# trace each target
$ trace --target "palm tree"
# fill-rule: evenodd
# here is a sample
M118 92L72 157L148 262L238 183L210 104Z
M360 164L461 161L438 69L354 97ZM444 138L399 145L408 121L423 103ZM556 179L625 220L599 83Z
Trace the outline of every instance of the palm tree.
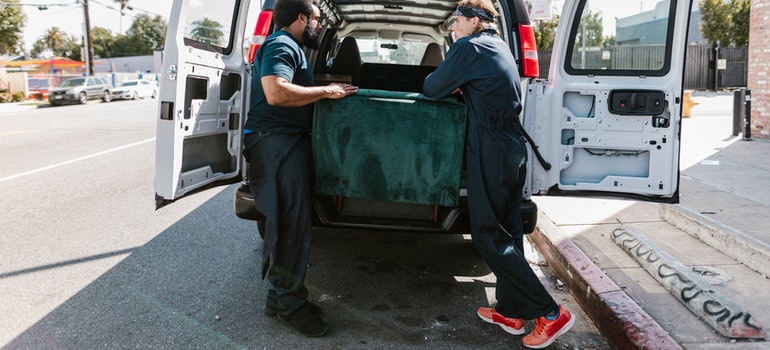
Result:
M221 45L223 41L224 35L222 31L223 27L220 23L207 17L203 17L205 18L192 22L193 29L190 31L191 39L205 43L217 45Z
M51 27L37 40L41 40L45 47L46 47L56 54L60 54L62 52L67 50L68 46L68 38L67 34L57 27Z

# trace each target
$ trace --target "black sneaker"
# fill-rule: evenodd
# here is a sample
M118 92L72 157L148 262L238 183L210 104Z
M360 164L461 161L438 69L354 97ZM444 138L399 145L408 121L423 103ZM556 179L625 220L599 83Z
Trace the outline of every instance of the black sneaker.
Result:
M324 335L328 329L328 325L323 321L319 315L311 312L307 306L306 306L289 315L285 316L278 314L278 318L289 324L305 335L311 337L319 337Z
M273 302L267 301L263 309L264 314L271 317L274 317L278 315L276 306ZM305 307L307 307L312 314L322 314L323 311L321 307L309 301L305 301Z

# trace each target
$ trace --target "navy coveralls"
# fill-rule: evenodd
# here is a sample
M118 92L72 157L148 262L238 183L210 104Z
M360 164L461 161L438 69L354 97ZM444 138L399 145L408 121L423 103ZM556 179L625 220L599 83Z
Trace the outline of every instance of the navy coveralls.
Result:
M467 173L468 202L472 239L476 247L497 278L496 292L497 304L495 309L506 317L532 319L548 314L558 308L557 304L545 289L525 258L523 251L523 228L521 216L522 191L526 174L527 151L518 116L522 108L520 80L516 64L508 46L500 39L494 30L487 30L459 39L451 47L442 63L426 78L423 88L425 96L436 98L446 97L456 88L461 88L468 111L467 137L465 154Z
M314 86L314 80L305 55L299 42L290 34L282 30L271 35L256 53L252 82L251 104L245 127L244 147L249 166L249 182L257 210L266 216L262 265L262 276L270 282L266 305L275 308L281 316L289 316L305 306L308 293L304 283L309 257L312 223L312 152L310 134L312 123L313 104L297 107L281 107L268 105L261 83L261 77L271 75L285 78L295 84L306 86Z

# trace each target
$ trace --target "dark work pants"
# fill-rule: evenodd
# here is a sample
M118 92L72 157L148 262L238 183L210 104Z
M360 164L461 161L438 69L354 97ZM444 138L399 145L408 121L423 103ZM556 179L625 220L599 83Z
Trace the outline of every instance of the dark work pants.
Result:
M552 312L558 306L533 271L525 258L523 251L523 230L521 215L522 192L526 174L526 148L523 137L502 132L499 128L469 127L466 154L468 201L472 238L474 244L497 279L496 289L497 311L507 317L529 319L534 319Z
M266 304L276 306L280 315L286 316L295 312L305 304L308 294L304 283L309 257L312 223L312 149L309 135L290 135L274 134L264 135L258 133L254 135L248 135L246 140L250 188L254 196L257 209L266 216L262 266L262 278L267 277L270 284Z

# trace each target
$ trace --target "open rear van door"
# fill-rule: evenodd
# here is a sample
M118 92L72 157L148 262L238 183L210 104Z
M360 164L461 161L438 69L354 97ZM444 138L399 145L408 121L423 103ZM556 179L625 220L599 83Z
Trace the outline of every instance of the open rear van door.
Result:
M200 188L215 184L240 180L242 164L241 148L242 122L247 111L249 79L243 49L244 31L249 0L225 0L217 1L175 0L169 20L167 37L163 54L160 83L156 149L156 165L154 185L157 207Z
M691 0L662 0L652 10L616 19L616 38L614 43L597 42L590 29L607 6L604 0L565 1L547 80L534 81L527 85L523 124L534 141L534 152L530 156L528 188L532 195L604 195L629 197L660 202L678 202L680 132L683 95L683 78ZM614 0L612 6L625 6Z

